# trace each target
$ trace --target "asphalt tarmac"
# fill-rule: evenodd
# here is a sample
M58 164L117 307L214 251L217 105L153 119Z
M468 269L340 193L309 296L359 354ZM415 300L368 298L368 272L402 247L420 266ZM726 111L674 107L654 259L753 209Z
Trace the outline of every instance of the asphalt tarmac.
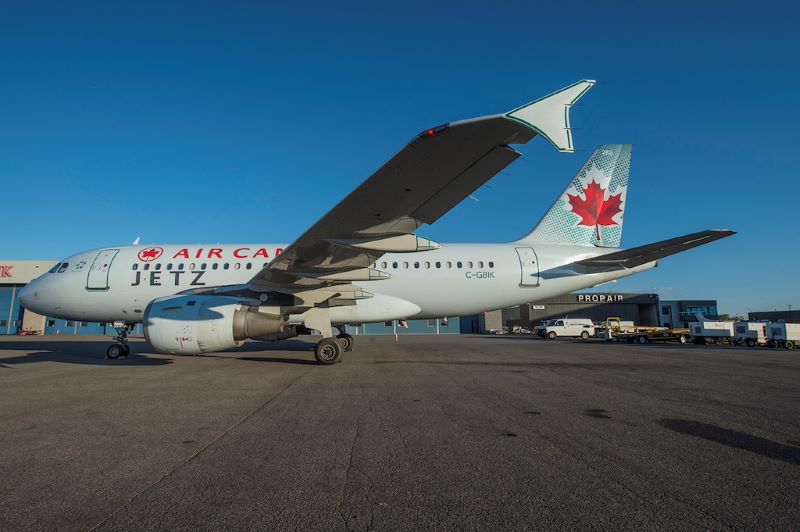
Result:
M102 358L109 340L95 337L0 337L0 530L83 529L313 529L318 530L501 529L800 529L800 351L712 346L632 345L595 341L543 340L527 336L404 336L396 344L393 337L361 336L340 365L316 366L311 343L297 340L273 344L249 343L234 352L194 357L154 355L142 340L133 340L130 359L113 361Z

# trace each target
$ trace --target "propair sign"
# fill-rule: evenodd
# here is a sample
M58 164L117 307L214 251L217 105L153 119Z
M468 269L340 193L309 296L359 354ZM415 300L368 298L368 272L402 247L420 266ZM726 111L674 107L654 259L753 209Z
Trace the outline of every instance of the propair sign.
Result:
M577 294L576 296L578 302L605 303L620 302L624 301L624 296L621 294L596 294Z

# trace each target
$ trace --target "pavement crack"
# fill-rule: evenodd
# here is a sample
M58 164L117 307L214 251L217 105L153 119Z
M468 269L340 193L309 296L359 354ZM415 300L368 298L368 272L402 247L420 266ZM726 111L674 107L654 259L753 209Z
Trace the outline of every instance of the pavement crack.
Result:
M268 399L226 430L163 475L157 480L151 483L133 495L129 501L117 509L104 519L93 526L88 530L95 530L102 526L128 508L142 496L168 479L181 469L191 462L206 450L270 405L276 399L293 386L311 371L313 367L307 370L291 381Z

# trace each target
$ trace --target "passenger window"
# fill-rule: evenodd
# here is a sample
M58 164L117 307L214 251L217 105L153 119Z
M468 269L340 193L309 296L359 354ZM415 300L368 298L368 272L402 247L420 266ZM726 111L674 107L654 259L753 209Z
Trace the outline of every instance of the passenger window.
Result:
M431 267L431 263L427 261L425 263L425 268L428 269Z
M151 264L147 263L143 265L143 269L145 270L149 270L150 269L150 265Z
M460 261L459 260L456 264L458 269L462 268L462 262Z
M252 263L246 263L246 269L248 270L252 269Z
M173 267L172 263L168 263L166 267L167 270L172 270L172 266Z
M132 265L132 269L135 270L139 269L138 268L138 263L137 265L136 263Z
M216 270L218 269L219 265L218 263L212 263L212 270Z
M472 261L468 261L467 264L467 268L473 268L473 263Z
M438 260L435 264L436 269L441 268L441 262L439 261Z
M207 264L206 263L202 263L200 266L201 271L202 270L206 270L207 266Z
M194 270L196 268L196 264L194 263L190 263L189 265L189 269L192 270Z
M446 268L450 269L451 267L452 269L452 262L448 261L446 263Z
M393 262L392 264L392 268L395 269L399 268L398 267L398 263L397 262Z
M223 267L224 270L228 270L229 268L229 263L225 263L224 262Z
M177 266L178 271L179 270L183 270L184 269L184 265L183 263L179 263Z
M161 265L162 264L158 263L156 265L155 263L154 269L157 270L161 270Z
M494 268L494 263L491 261L489 261L488 264L489 268Z
M408 267L409 269L409 263L407 262L403 262L403 268L407 269Z
M484 265L482 261L478 261L478 268L481 269L485 266Z
M420 263L418 262L414 262L414 268L417 269L420 267Z
M382 261L381 266L382 269L386 269L387 267L387 262L383 262Z
M237 270L241 268L241 264L239 263L235 263L233 268Z

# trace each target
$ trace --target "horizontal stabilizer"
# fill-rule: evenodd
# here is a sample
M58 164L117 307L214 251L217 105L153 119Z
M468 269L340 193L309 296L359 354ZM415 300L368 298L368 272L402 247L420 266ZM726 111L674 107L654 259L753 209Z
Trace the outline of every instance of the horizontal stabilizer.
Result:
M623 250L579 261L575 264L596 267L603 267L620 266L626 268L631 268L702 245L736 234L734 231L717 229L715 230L707 230L687 235L628 249Z

